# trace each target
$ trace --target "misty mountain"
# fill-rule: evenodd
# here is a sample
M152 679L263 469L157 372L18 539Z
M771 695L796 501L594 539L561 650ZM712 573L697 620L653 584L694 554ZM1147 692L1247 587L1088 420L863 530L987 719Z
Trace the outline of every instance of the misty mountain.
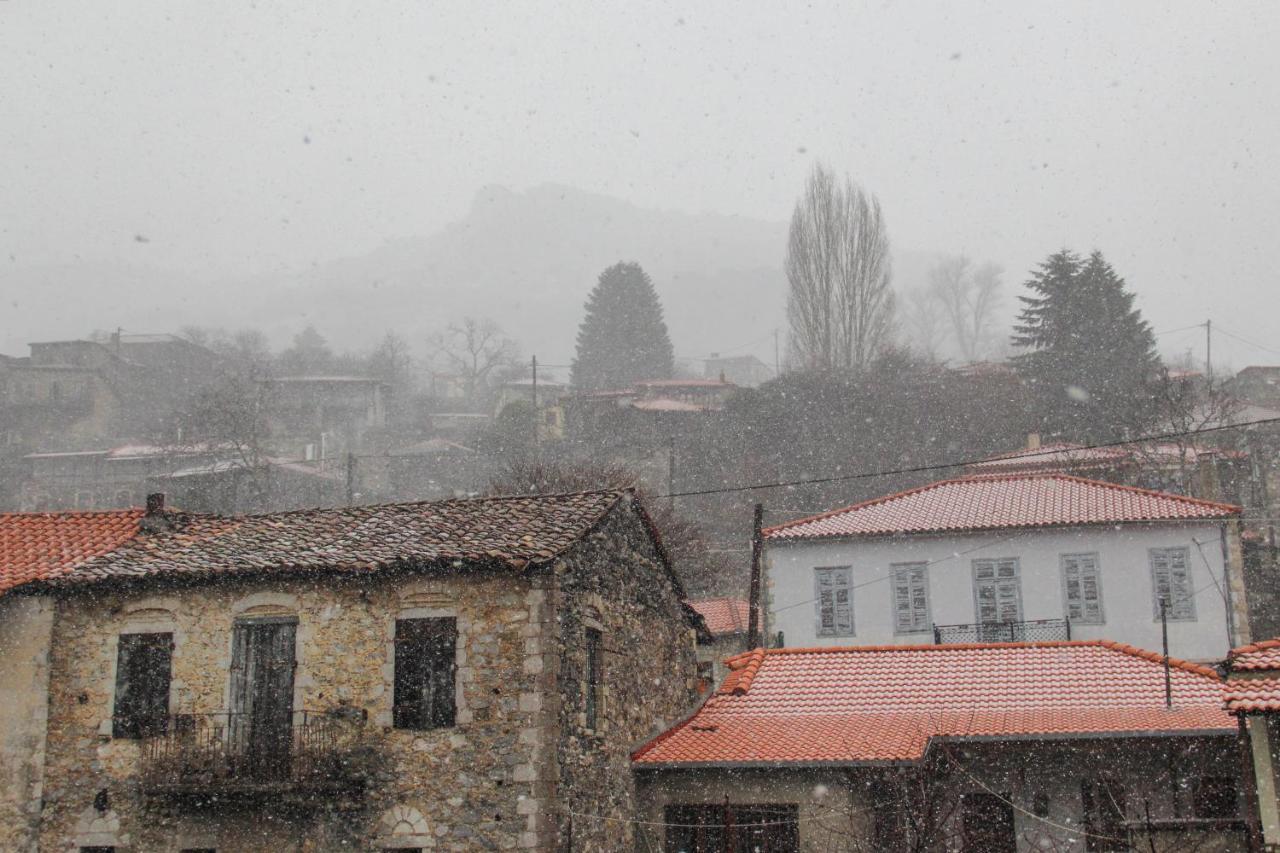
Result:
M395 330L422 352L431 333L466 315L491 317L546 364L566 364L571 357L583 303L600 270L619 260L636 260L650 273L661 298L678 358L698 358L714 352L753 353L772 361L774 328L785 330L785 279L782 270L787 224L728 215L644 209L623 200L547 183L519 193L493 185L478 192L467 215L429 236L395 240L369 253L319 264L301 273L243 281L190 283L193 276L109 263L17 270L20 315L30 338L77 337L95 328L169 332L185 325L257 326L281 346L306 324L312 324L338 349L368 349L388 330ZM897 281L920 282L931 258L923 253L895 252ZM4 323L1 353L21 354L26 340L17 340L15 323Z

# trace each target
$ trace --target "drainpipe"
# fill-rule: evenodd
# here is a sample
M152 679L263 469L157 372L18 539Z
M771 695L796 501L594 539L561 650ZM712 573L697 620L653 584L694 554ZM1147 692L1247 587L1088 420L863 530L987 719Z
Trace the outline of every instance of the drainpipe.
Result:
M1264 848L1261 827L1258 797L1256 770L1254 765L1252 745L1245 714L1239 713L1237 717L1237 742L1239 761L1239 770L1244 785L1245 815L1247 834L1247 850L1251 853L1263 853Z
M762 533L763 513L763 504L756 503L754 509L752 540L752 557L750 575L748 637L747 649L754 649L761 646L760 605L763 537Z

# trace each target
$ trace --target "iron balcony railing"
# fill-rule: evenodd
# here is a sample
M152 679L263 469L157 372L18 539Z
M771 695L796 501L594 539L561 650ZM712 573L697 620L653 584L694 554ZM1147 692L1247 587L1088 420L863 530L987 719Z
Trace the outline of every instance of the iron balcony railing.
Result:
M362 743L363 713L296 711L283 718L270 719L228 712L172 715L141 740L140 773L143 790L151 794L258 793L307 789L359 789L364 768L359 759Z
M1068 619L1045 619L1041 620L994 622L975 624L933 625L934 644L1059 641L1071 639L1071 625Z

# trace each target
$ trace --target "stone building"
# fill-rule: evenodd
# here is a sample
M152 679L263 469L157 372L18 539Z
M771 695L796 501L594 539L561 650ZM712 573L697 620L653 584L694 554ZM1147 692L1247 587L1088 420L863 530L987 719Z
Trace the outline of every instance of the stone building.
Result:
M1256 800L1241 758L1236 723L1223 707L1222 680L1214 669L1172 658L1167 679L1160 655L1106 641L948 645L755 649L732 658L730 676L695 715L638 749L632 756L640 787L642 849L716 853L728 850L822 853L865 851L1175 851L1245 851L1256 828Z
M1223 665L1228 677L1225 698L1226 708L1239 719L1242 729L1248 733L1252 754L1261 828L1268 850L1280 849L1280 638L1272 638L1232 649Z
M446 501L225 518L166 512L155 504L125 540L19 586L3 599L39 601L47 628L47 722L38 758L42 809L12 796L27 821L0 824L2 849L39 850L252 851L559 849L606 851L630 846L635 802L628 750L686 712L695 691L695 614L683 604L679 583L643 509L629 491L539 497Z

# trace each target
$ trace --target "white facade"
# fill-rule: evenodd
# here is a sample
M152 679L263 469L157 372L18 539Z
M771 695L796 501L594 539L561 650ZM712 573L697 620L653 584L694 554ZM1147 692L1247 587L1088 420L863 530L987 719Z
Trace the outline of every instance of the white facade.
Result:
M1056 620L1068 616L1067 574L1071 575L1071 639L1109 639L1152 650L1161 649L1161 630L1155 586L1172 572L1176 574L1168 624L1170 655L1191 660L1218 660L1239 641L1229 635L1226 528L1212 521L995 531L960 535L921 534L870 538L771 540L767 541L767 623L770 633L782 632L786 646L933 644L933 626L996 621Z

